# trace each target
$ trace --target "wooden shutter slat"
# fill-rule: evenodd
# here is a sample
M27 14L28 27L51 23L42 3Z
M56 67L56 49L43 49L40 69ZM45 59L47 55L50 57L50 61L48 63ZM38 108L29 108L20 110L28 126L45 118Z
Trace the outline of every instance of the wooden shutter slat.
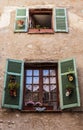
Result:
M68 32L68 28L67 17L66 9L62 8L64 9L60 8L56 8L55 11L55 32Z
M23 68L24 64L23 61L18 60L14 60L8 59L6 65L6 70L4 82L3 98L2 101L2 107L8 108L21 109L22 107L22 101L23 95L22 97L23 93L23 84L22 86L23 82ZM17 96L15 97L10 96L8 85L9 83L9 79L11 75L14 75L16 78L16 82L17 82L19 86L17 90ZM14 66L15 65L17 66Z
M76 68L75 59L69 59L67 60L63 60L59 61L59 85L60 99L60 105L61 109L69 108L73 107L77 107L80 106L80 100L79 91L78 84L77 73ZM67 76L67 74L71 73L70 72L74 74L74 80L73 82L69 82ZM73 90L71 95L70 96L66 96L66 89L67 87L71 87L72 89Z

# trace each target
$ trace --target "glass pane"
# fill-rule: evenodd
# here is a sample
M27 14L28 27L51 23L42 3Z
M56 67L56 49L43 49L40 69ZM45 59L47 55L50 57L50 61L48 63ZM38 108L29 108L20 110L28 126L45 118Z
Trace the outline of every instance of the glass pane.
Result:
M56 92L56 85L50 85L50 91L52 91Z
M39 85L33 85L33 92L36 91L38 91L39 87Z
M39 70L34 70L33 73L34 76L39 76Z
M39 84L39 77L33 77L33 84Z
M49 78L45 77L43 79L43 83L45 84L49 84Z
M26 77L26 84L32 84L32 77Z
M32 89L32 85L26 85L26 91L29 90L31 91Z
M49 92L50 91L49 86L50 85L43 85L43 90L47 92Z
M50 77L50 84L56 84L56 77Z
M43 74L44 76L48 76L49 74L49 70L43 70Z
M39 101L39 97L38 93L33 93L33 100L34 102L38 102Z
M32 76L32 70L26 70L26 76Z
M49 99L49 93L45 92L44 94L43 92L43 103L48 103Z
M54 70L50 70L50 76L55 76L56 75L56 71Z
M51 95L51 101L56 101L57 97L56 93L50 93Z

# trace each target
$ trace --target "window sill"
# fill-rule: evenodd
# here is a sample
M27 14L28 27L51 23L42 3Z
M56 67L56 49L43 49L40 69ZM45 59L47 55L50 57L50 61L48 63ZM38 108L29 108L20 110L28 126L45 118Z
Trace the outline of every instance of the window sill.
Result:
M31 34L53 34L54 33L53 29L29 29L28 33Z

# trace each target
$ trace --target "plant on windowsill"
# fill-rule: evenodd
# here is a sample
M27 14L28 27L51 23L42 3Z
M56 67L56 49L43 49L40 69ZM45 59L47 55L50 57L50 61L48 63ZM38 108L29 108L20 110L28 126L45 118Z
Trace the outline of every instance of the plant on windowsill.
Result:
M21 28L24 26L24 21L22 20L17 20L17 25L20 29Z
M16 81L15 76L13 76L11 75L9 79L8 87L10 96L12 97L16 97L17 95L17 90L19 86L19 85Z
M36 25L36 29L38 29L40 31L41 26L40 25Z

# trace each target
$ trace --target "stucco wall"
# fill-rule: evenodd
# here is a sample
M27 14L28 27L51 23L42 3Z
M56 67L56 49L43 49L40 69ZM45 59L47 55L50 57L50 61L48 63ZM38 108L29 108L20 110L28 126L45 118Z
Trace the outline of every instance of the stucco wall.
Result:
M24 59L31 60L57 60L74 57L76 58L77 69L78 71L78 76L79 86L81 98L81 107L77 110L82 111L83 111L83 86L82 88L83 82L83 1L81 0L63 0L65 1L59 0L40 0L42 1L36 0L27 0L29 1L23 0L19 0L21 1L15 0L0 0L0 106L1 104L2 94L4 81L4 77L6 60L8 58L26 60ZM25 33L14 33L14 29L15 11L17 6L34 7L39 7L43 6L52 7L66 7L67 9L68 15L69 33L65 33L45 34L35 34L33 35ZM12 130L17 128L19 130L23 129L36 130L61 130L59 129L65 130L69 130L67 129L74 130L82 130L82 123L83 117L82 113L57 113L59 114L47 113L40 114L34 113L32 114L28 113L24 114L17 111L11 112L7 110L7 111L0 109L0 129L3 130L12 129Z

